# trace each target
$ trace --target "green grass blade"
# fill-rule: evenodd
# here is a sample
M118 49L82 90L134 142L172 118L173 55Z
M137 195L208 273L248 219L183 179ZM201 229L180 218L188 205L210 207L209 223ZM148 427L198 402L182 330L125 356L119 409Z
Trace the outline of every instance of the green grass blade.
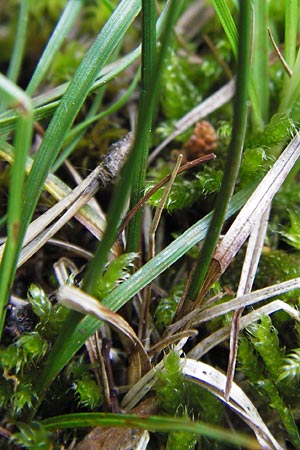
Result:
M141 105L139 109L139 114L136 138L126 163L121 172L120 181L115 190L109 209L107 231L97 248L95 256L89 266L83 282L83 289L89 293L93 293L94 288L107 260L107 255L117 236L117 230L123 210L131 188L135 173L141 170L140 164L144 154L144 140L149 134L152 118L152 112L156 103L157 95L157 85L152 78L152 75L147 74L148 79L146 83L147 89L141 99ZM174 2L170 2L167 10L172 14ZM147 90L152 86L154 87L151 91ZM140 149L142 145L142 154Z
M289 114L297 101L298 101L300 94L300 80L299 76L300 68L300 49L299 49L293 69L293 73L291 77L287 81L285 85L284 90L282 94L282 97L278 111L280 113Z
M9 191L7 222L7 240L5 249L0 268L0 338L2 333L5 318L6 308L8 297L12 287L13 276L15 272L18 252L18 243L20 239L20 233L22 218L22 196L24 185L26 160L31 144L33 125L33 110L31 101L23 91L0 73L0 91L2 95L2 99L10 103L18 106L19 112L14 141L14 145L15 161L11 168Z
M91 124L104 118L113 113L122 107L129 99L135 90L140 77L140 71L138 70L131 84L126 91L115 103L105 110L98 114L94 114L90 111L86 119L76 126L72 128L66 139L67 144L65 149L61 153L55 162L52 168L52 170L54 173L57 169L70 154L73 150L74 146L80 140L84 133Z
M96 118L98 117L102 118L108 115L107 110L102 112L102 114L96 114L101 104L105 91L105 87L101 87L98 91L86 116L86 120L82 121L77 127L77 131L72 130L73 133L69 132L66 138L68 139L68 143L64 142L63 150L60 153L57 159L50 170L54 173L72 153L75 149L77 145L83 137L88 128L95 120L100 120Z
M140 10L140 2L137 0L123 0L117 7L112 15L108 20L78 68L63 97L50 123L40 148L35 158L33 166L26 183L23 192L22 218L15 247L14 260L11 264L11 269L15 268L17 259L27 227L30 221L49 170L55 160L63 141L92 86L98 74L113 51L122 39L126 31ZM6 286L2 286L2 292L8 293L8 287L11 286L15 271L11 270ZM8 300L1 297L3 305Z
M183 432L188 432L201 435L214 440L225 442L232 445L245 447L251 449L260 449L257 441L249 436L239 433L226 430L225 429L196 421L192 421L185 418L176 418L161 416L154 416L142 417L132 414L93 413L78 413L59 416L44 420L40 423L49 431L55 431L59 429L70 429L85 427L95 427L99 426L106 427L124 427L137 428L159 432L175 432L179 430Z
M97 75L114 49L123 37L126 31L138 13L140 8L139 1L131 0L121 2L105 25L94 43L81 63L67 89L58 108L50 123L38 153L37 153L34 164L25 187L25 200L23 220L25 228L28 224L35 206L36 202L32 202L32 199L37 199L42 189L43 184L49 169L52 165L67 133L91 88Z
M192 279L187 295L189 299L195 301L201 288L203 282L214 251L218 241L224 221L227 206L233 192L240 165L246 128L247 116L247 104L250 75L250 64L252 35L251 12L251 4L250 0L242 0L240 4L239 38L236 93L234 99L234 109L232 135L228 153L224 169L224 173L220 190L217 197L215 208L212 220L206 237L203 246L200 251L195 268L193 272Z
M178 13L181 7L181 2L170 1L166 10L165 30L163 38L161 41L161 49L157 64L154 55L153 43L150 42L149 56L145 55L145 64L150 67L146 71L147 77L141 91L136 138L134 144L136 150L137 158L135 162L136 167L131 198L131 208L140 200L145 184L145 176L150 136L150 132L152 125L152 119L157 107L159 98L159 93L160 79L166 59L167 54L171 45L171 40ZM138 251L141 226L141 211L138 212L129 224L127 238L127 252ZM145 26L145 41L149 32ZM155 24L146 25L153 30Z
M62 44L76 20L84 4L84 0L69 0L52 34L42 55L31 79L27 87L26 91L30 96L34 93L46 74L53 59L56 53Z
M133 174L131 190L131 195L130 208L132 208L139 200L143 194L144 189L150 138L152 125L153 113L157 99L154 99L152 88L155 84L159 82L159 74L157 74L156 47L156 8L155 1L151 0L142 0L142 49L141 88L135 139L133 151L135 154L135 161L136 169ZM140 242L140 236L142 212L138 211L128 227L127 242L127 252L138 251Z
M295 61L296 57L297 43L297 31L299 12L299 0L286 0L285 5L285 42L284 53L285 59L289 67L293 68Z
M14 47L7 75L10 80L16 83L20 72L20 70L24 53L26 41L26 35L28 23L28 0L22 0L20 3L20 7L17 27L15 40L14 43Z
M238 34L237 29L229 8L225 0L213 0L213 4L219 19L222 25L226 35L230 43L235 58L237 58L238 49ZM257 130L262 128L262 115L259 102L257 93L255 83L251 76L250 84L250 88L249 95L251 100L253 116L253 124Z
M227 37L230 43L235 58L237 58L238 50L238 34L236 26L228 6L225 0L213 0L213 5L220 21Z
M62 97L68 88L70 82L66 82L50 91L40 95L32 99L32 102L35 108L34 115L35 120L39 120L51 116L60 104L60 97ZM118 64L114 64L112 68L105 67L98 72L96 81L92 85L88 93L90 93L100 88L113 79L123 71L140 56L141 47L139 46L129 54L121 58ZM0 131L4 133L14 130L17 116L13 110L0 114ZM157 23L157 35L160 36L165 26L168 10L169 8L167 4L160 16Z
M212 213L211 213L195 224L163 250L134 274L130 278L115 289L102 303L113 311L117 311L123 306L136 294L167 269L205 237L206 232L211 219ZM62 332L58 337L50 353L45 366L41 374L38 378L37 393L43 394L50 384L84 343L96 330L99 326L99 320L89 316L84 317L82 321L78 324L78 315L70 314L66 322ZM231 200L226 216L227 219L237 212L244 204L254 189L254 186L250 186L236 195Z
M286 62L293 71L293 74L291 78L286 74L282 91L279 109L280 112L285 112L289 113L296 101L298 101L300 91L299 82L298 84L300 61L299 49L297 55L297 33L299 10L299 0L286 0L285 19L285 47L284 54Z

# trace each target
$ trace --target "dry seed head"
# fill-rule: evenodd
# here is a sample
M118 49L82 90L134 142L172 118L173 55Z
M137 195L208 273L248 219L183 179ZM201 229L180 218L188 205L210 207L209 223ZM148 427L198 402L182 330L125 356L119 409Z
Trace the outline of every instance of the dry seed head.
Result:
M218 138L215 130L213 126L207 121L204 120L197 123L196 124L192 135L188 141L184 146L186 153L187 160L192 160L198 158L203 155L212 152L217 149L218 143Z

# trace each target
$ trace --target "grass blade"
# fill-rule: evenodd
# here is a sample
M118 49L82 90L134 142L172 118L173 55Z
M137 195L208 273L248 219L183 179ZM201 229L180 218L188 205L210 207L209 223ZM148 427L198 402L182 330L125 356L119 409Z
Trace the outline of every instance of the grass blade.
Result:
M212 220L205 240L202 248L200 252L188 291L187 298L195 301L204 280L212 255L217 243L224 221L226 209L233 192L240 164L246 127L247 115L247 101L250 76L250 66L251 44L252 31L251 20L251 1L242 1L240 5L240 30L244 30L240 34L238 57L236 92L234 100L234 112L232 132L232 136L223 176L222 184L218 195Z
M32 77L27 87L26 91L30 96L34 93L47 72L52 61L56 53L62 44L76 20L84 4L84 0L69 0L54 30L40 59Z
M11 169L10 188L8 204L7 227L7 241L0 268L0 336L1 336L5 318L7 301L12 286L13 278L16 268L18 249L18 244L20 240L22 221L22 196L24 184L26 159L31 145L31 141L33 126L33 111L31 101L24 92L9 80L0 74L0 88L3 100L11 104L17 104L19 111L19 118L17 124L14 140L15 161Z
M134 274L111 293L102 303L113 311L116 311L126 304L132 297L167 269L196 244L204 238L212 215L211 213L195 224ZM95 331L99 326L99 321L92 317L87 316L78 324L78 316L70 314L64 327L62 332L58 337L50 353L45 366L38 380L38 384L36 388L39 393L44 393L52 381L84 343ZM227 213L227 218L231 217L238 209L240 209L253 190L253 186L249 186L249 188L235 195L231 201Z
M235 432L230 432L226 430L200 422L192 421L182 418L173 418L158 416L141 417L137 415L129 414L95 413L78 413L54 417L41 422L44 427L50 431L54 431L58 429L102 426L109 427L125 427L147 429L152 431L167 432L179 430L194 433L208 437L218 441L222 441L237 446L244 446L245 448L258 450L260 447L254 439L245 435Z
M11 81L16 82L18 78L21 66L25 48L26 40L26 35L28 23L28 0L24 0L20 2L20 7L17 28L13 51L9 67L7 74L8 77Z
M140 10L140 2L137 0L129 0L121 2L103 28L78 68L63 97L50 123L40 148L38 152L23 191L22 220L20 226L17 240L15 244L14 261L11 261L11 270L7 280L7 286L2 286L2 292L8 294L8 288L11 284L14 276L17 258L28 226L49 170L55 160L64 139L91 88L98 74L113 51L121 41L126 31ZM7 300L2 297L3 305Z

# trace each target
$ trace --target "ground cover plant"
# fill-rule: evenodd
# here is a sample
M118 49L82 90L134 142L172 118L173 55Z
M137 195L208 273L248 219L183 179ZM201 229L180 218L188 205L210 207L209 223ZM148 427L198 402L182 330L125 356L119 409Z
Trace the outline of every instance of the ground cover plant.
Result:
M0 41L0 208L1 234L0 261L0 409L0 448L95 450L135 448L198 449L250 448L281 449L300 448L299 420L300 334L298 305L300 297L300 208L299 171L300 140L298 134L300 96L299 1L293 0L196 1L192 0L60 0L52 1L8 0L3 2Z

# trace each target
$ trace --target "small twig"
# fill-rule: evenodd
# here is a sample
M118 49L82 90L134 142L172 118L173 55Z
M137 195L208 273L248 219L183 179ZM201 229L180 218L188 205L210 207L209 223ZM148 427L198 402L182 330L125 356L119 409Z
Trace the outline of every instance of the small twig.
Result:
M99 345L99 349L97 345L97 349L99 354L99 360L101 371L101 377L103 389L104 397L104 401L107 408L109 410L111 409L110 398L110 387L109 380L107 372L107 368L106 363L103 352L104 344L103 345L102 340L101 338Z
M158 207L156 209L153 220L151 226L149 236L149 249L148 260L152 259L155 255L155 234L159 224L164 207L170 192L173 184L178 173L182 161L183 155L179 154L177 159L176 164L172 172L167 185L164 191ZM145 288L144 295L144 301L142 307L142 311L140 323L139 328L139 336L141 336L141 339L145 339L147 332L149 320L149 312L151 300L151 283Z
M274 39L271 31L269 27L267 27L268 34L274 49L286 72L289 77L291 77L293 73L292 69L289 66L285 60L281 52Z
M172 173L171 173L166 176L158 183L145 194L133 208L129 212L124 219L119 228L119 235L126 228L129 222L137 211L141 208L152 195L165 184L171 179ZM210 153L194 160L188 162L178 169L177 175L202 163L216 158L216 154Z
M107 399L109 402L109 406L112 412L116 413L120 412L120 408L118 404L117 395L117 390L115 385L112 367L111 365L110 354L111 343L108 339L104 338L102 341L102 353L105 366L106 370L107 379L109 384L109 398Z
M85 342L85 346L87 350L92 367L92 370L94 374L96 381L99 386L102 385L101 375L101 371L98 362L99 358L97 350L97 346L96 342L98 337L97 332L92 336Z
M197 335L199 331L195 330L185 330L183 331L171 336L168 336L164 339L158 342L149 349L148 352L149 356L153 355L161 351L165 348L179 341L184 338L189 337L193 337Z
M152 224L150 229L149 244L149 260L155 256L155 234L157 230L161 217L164 207L170 192L173 184L178 173L182 162L183 156L182 154L179 154L177 158L176 164L171 174L170 178L166 187L163 193L162 197L158 206L156 209Z
M233 76L232 72L231 72L230 68L226 62L222 59L218 50L213 42L207 34L203 34L203 37L206 43L217 61L222 67L226 76L227 76L228 80L232 80Z

